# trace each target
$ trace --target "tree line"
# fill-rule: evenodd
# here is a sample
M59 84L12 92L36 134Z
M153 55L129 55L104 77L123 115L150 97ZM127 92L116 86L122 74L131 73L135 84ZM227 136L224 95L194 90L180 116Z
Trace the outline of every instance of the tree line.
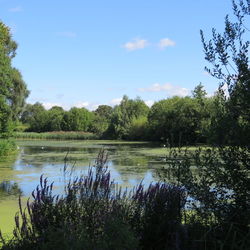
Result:
M12 66L11 62L16 53L17 45L12 39L9 28L0 21L0 137L9 137L19 121L27 125L27 131L39 132L56 131L78 131L93 132L101 138L133 140L144 140L161 141L167 144L176 145L199 143L208 143L218 145L249 145L250 137L250 87L249 50L250 41L245 37L249 30L246 26L246 18L250 13L249 1L242 0L237 3L232 1L235 20L231 21L227 15L225 21L225 29L222 33L212 29L212 37L208 42L201 30L201 37L205 58L213 66L205 70L220 81L219 89L213 97L207 97L202 84L197 85L189 97L173 97L158 101L150 109L140 98L130 99L125 95L120 104L113 107L106 105L100 105L95 111L91 112L84 108L73 107L68 112L57 106L47 110L39 103L24 105L29 92L20 72ZM223 89L227 90L226 95Z
M200 83L194 89L191 96L183 97L176 96L158 101L153 104L151 108L146 105L144 101L139 98L129 99L125 94L120 104L113 107L106 105L101 105L94 111L90 111L84 108L79 108L73 107L69 111L65 111L62 107L55 106L48 110L46 110L41 103L27 104L20 118L21 122L27 125L27 131L37 132L60 131L79 131L92 132L96 134L101 138L110 139L141 140L160 141L169 145L180 145L200 143L205 143L221 145L226 144L248 143L247 138L249 138L249 123L241 117L241 119L233 120L228 108L231 104L231 99L226 97L222 90L217 91L214 96L208 97L203 85Z

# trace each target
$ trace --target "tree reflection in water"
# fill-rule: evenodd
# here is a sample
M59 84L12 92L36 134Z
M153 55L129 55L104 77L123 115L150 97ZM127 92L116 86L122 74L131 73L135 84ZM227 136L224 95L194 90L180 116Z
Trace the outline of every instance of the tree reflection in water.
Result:
M8 196L17 196L22 195L22 192L17 183L13 181L4 181L0 183L0 199L5 198Z

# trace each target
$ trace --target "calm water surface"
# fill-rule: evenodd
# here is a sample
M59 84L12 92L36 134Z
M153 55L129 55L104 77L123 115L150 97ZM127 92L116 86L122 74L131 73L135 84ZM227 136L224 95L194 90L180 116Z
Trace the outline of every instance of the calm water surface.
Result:
M108 165L112 179L121 186L131 188L135 185L139 184L142 180L146 186L158 179L157 171L163 167L165 158L164 155L160 156L153 156L149 152L156 150L158 146L145 143L130 143L99 141L86 141L82 142L76 141L31 141L18 141L19 153L15 161L10 163L0 163L0 228L4 226L1 222L1 216L6 215L5 206L7 211L12 211L7 207L12 206L7 204L13 204L13 200L16 200L20 193L25 197L29 197L31 193L39 183L39 179L42 174L47 177L49 182L54 182L54 191L57 193L62 193L63 187L63 177L64 159L67 154L68 158L67 165L69 170L73 165L75 169L73 175L86 174L89 166L93 164L100 150L104 148L108 154Z

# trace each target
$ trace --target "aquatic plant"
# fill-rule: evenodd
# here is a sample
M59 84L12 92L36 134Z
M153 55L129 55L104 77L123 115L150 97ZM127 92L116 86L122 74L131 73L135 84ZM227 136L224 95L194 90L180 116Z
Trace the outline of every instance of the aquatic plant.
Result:
M60 249L147 249L150 240L150 246L164 247L171 246L176 247L179 243L177 239L181 221L181 215L180 211L183 207L185 203L184 196L184 191L174 186L158 183L150 185L149 189L144 189L142 184L138 185L130 195L127 191L122 191L111 178L106 164L107 156L105 152L101 150L93 167L90 167L87 176L70 177L66 182L64 195L53 195L53 183L49 184L47 179L41 176L40 183L32 193L33 200L28 200L26 209L21 206L21 200L19 200L20 209L15 218L15 228L13 232L13 238L7 242L1 237L3 244L3 249L56 249L60 246ZM153 237L148 239L149 234Z

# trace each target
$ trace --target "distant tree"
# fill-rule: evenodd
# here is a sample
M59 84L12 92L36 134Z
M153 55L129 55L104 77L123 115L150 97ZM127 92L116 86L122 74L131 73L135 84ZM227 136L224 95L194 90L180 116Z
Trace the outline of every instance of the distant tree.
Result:
M103 118L110 119L111 116L113 111L112 107L108 105L99 105L97 109L94 111L95 113L96 114Z
M79 108L73 107L67 112L65 114L63 118L63 130L68 131L88 131L91 126L92 121L93 119L93 115L91 112L84 108Z
M111 106L105 105L99 105L97 109L93 112L93 122L92 124L91 131L99 135L100 136L105 136L106 133L110 124L111 118L113 112L113 108Z
M136 118L133 118L131 121L131 123L129 129L128 135L128 139L133 140L147 140L148 138L148 120L147 116L140 116Z
M180 145L189 143L196 142L197 138L197 130L199 127L199 111L197 107L195 100L189 97L182 98L178 96L156 102L151 108L148 118L151 139L159 141L167 142L173 145Z
M210 121L210 108L211 98L207 98L207 93L204 87L200 82L194 89L192 92L192 96L194 101L196 102L197 114L198 124L196 132L197 136L197 140L200 142L207 142L207 139Z
M138 118L142 116L146 117L149 111L149 107L144 103L144 101L139 98L137 98L134 100L130 99L125 95L122 100L120 104L114 108L114 111L111 120L110 128L109 129L113 135L117 138L124 139L128 139L129 137L129 133L131 124L133 120Z
M13 86L10 97L10 105L12 113L12 116L13 120L16 120L21 117L20 116L24 109L25 103L25 101L29 94L29 92L27 89L25 82L23 81L21 73L16 69L14 67L12 71L12 76Z
M211 144L222 145L227 143L229 134L228 131L228 127L230 127L230 124L228 112L226 107L226 103L227 101L225 97L224 93L222 90L218 90L215 94L211 99L208 110L210 119L209 118L209 123L206 129L207 137L209 143Z
M204 100L204 98L205 98L207 94L206 90L205 90L203 85L200 83L199 83L192 92L193 99L194 98L195 98L200 101Z
M53 106L48 112L48 122L47 127L48 131L61 131L63 127L63 118L65 114L65 112L62 107L57 106Z
M27 104L25 107L24 111L21 116L21 122L25 123L25 124L29 125L28 130L28 131L37 132L42 132L47 131L48 117L48 111L46 111L42 104L38 102L34 104Z

